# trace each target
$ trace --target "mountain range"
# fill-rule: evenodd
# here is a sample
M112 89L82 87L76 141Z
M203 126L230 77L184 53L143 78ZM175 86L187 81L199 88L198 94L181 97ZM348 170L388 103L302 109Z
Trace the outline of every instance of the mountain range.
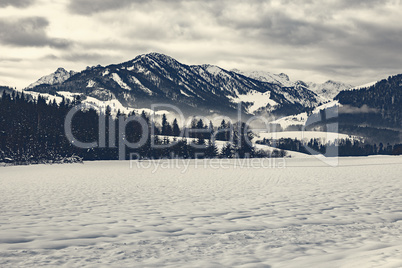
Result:
M374 142L399 142L402 138L402 75L392 76L386 79L357 87L330 80L322 84L300 81L292 81L285 73L277 74L258 71L246 72L235 69L227 70L214 65L186 65L168 56L157 53L151 53L138 56L127 62L105 66L93 66L79 72L69 71L59 67L54 73L42 77L23 90L29 96L35 98L40 94L49 100L62 101L63 98L111 106L113 112L121 111L125 113L150 109L154 103L173 105L181 109L185 116L206 116L216 114L231 117L237 116L237 109L240 104L242 114L247 116L258 115L272 115L279 119L271 122L280 126L284 130L300 130L310 114L319 114L335 106L339 108L339 116L337 120L341 133L350 134L368 138ZM1 86L0 91L11 92L15 89ZM316 125L318 129L325 130L325 126Z
M157 53L151 53L138 56L132 60L123 63L101 66L88 67L80 72L67 71L61 67L53 73L41 78L27 87L25 91L51 94L57 96L62 96L65 92L80 94L81 98L90 97L103 101L118 100L124 107L137 108L151 108L152 104L159 103L174 105L181 109L186 115L196 115L223 114L227 116L236 115L238 104L241 103L242 113L249 115L255 115L268 113L277 116L282 116L299 113L317 106L332 99L338 93L353 86L331 81L321 84L317 84L300 81L292 82L286 74L273 74L266 72L243 72L239 70L228 70L212 65L186 65L168 56Z

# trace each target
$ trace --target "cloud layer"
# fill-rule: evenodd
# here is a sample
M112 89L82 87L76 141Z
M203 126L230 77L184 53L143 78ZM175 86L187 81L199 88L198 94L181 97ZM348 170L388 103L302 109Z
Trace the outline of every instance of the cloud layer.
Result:
M19 8L23 8L27 7L31 5L36 1L34 0L0 0L0 8L11 6L17 7Z
M56 48L67 48L70 44L70 42L64 39L56 38L52 38L47 35L46 30L49 24L48 19L41 17L31 17L27 18L19 19L15 20L11 19L6 20L4 19L0 19L0 28L2 29L0 33L0 41L2 44L15 46L20 47L39 47L48 46Z
M178 0L102 0L92 1L88 0L34 1L27 0L9 1L1 0L0 7L10 14L7 18L0 16L0 48L8 51L9 58L19 58L29 67L37 66L31 77L26 78L30 82L39 76L60 66L77 70L83 69L86 65L107 64L129 60L139 54L154 51L165 53L185 63L194 64L208 63L220 65L225 68L236 68L246 70L259 70L288 73L292 78L321 82L331 79L358 85L396 73L401 73L402 57L399 51L402 46L402 5L400 0L333 1L261 0L242 1L238 0L194 0L190 1ZM11 71L18 66L16 61L0 61L0 73L15 78ZM50 66L42 70L41 64Z

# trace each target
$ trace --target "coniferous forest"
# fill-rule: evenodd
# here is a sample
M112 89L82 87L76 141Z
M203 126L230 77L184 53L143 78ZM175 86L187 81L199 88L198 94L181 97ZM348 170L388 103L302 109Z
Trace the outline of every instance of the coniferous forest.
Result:
M64 125L67 114L75 105L79 104L79 99L72 102L64 99L59 103L53 102L47 103L45 99L40 96L34 100L16 92L3 90L0 101L0 162L16 164L39 163L56 163L75 162L85 160L119 160L119 151L117 145L119 141L119 120L124 120L130 116L139 116L147 123L148 135L146 143L138 149L125 148L125 159L129 159L134 153L137 157L150 159L169 158L207 158L281 157L285 156L284 150L290 150L305 153L311 153L306 150L305 145L319 153L325 153L325 149L328 144L324 144L319 140L313 140L306 142L291 139L271 140L263 140L258 143L274 147L278 149L271 152L256 149L245 140L252 139L253 134L245 123L239 122L233 124L224 120L216 127L210 122L204 122L200 119L194 119L189 126L184 129L180 127L176 118L170 123L164 114L160 122L153 122L147 113L123 115L119 113L115 117L110 116L110 109L105 110L105 142L91 148L81 148L73 145L66 137ZM99 114L93 109L79 110L72 121L72 132L75 138L81 142L95 142L99 140ZM361 156L379 154L401 154L401 144L371 144L348 140L342 140L337 143L340 156ZM135 120L125 125L124 130L125 134L124 139L133 144L141 139L144 127ZM216 145L215 140L226 142L220 151Z
M285 155L283 151L275 150L271 153L261 150L257 151L245 141L247 136L251 138L252 133L244 123L238 122L235 127L223 120L219 127L214 127L211 122L207 123L201 119L192 121L191 126L182 130L175 119L171 124L163 114L161 122L153 122L147 113L123 115L119 113L114 117L110 117L110 110L106 109L104 134L106 138L104 144L99 144L91 148L82 148L72 145L65 135L64 123L68 113L79 101L70 102L64 99L58 104L54 101L50 103L40 96L35 100L29 99L23 94L14 93L10 94L3 91L0 101L0 162L17 164L36 163L54 163L75 162L85 160L119 160L119 151L117 147L119 140L119 120L124 120L130 116L139 116L147 122L148 136L146 143L142 147L134 149L126 148L125 159L130 159L130 155L134 154L142 158L156 159L163 158L211 158L220 157L224 158L267 157L281 157ZM77 140L88 143L99 141L99 114L93 109L79 110L74 116L71 127L72 133ZM124 134L124 139L132 143L138 142L141 138L143 126L136 121L132 121L125 125ZM211 137L214 136L219 141L233 141L233 143L227 142L220 151Z
M344 107L340 108L340 130L350 134L373 137L372 143L380 141L394 143L400 141L402 130L402 74L391 76L387 79L381 80L374 85L366 88L342 91L335 97Z
M285 150L289 150L303 153L308 154L325 154L328 148L332 146L336 146L338 151L338 156L358 156L381 155L398 155L402 154L402 144L385 144L381 143L377 144L371 144L366 142L362 142L357 140L346 139L342 139L338 140L336 144L332 142L324 142L320 139L311 139L308 141L303 141L295 139L285 138L275 140L271 139L264 139L257 142L257 143L269 146L273 146L279 149ZM311 149L310 151L305 148Z

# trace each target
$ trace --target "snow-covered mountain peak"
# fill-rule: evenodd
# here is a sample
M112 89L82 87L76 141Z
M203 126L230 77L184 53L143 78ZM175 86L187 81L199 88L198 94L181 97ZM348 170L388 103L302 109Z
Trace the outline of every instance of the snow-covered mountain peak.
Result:
M54 72L57 73L68 73L67 70L62 67L60 67Z
M245 113L254 114L267 112L285 115L301 112L306 107L315 107L320 101L315 94L304 87L298 86L285 74L275 74L260 72L255 72L248 74L238 71L232 72L214 65L207 64L201 65L189 65L183 64L168 56L158 53L150 53L137 56L132 60L123 63L86 69L72 77L66 70L58 69L55 73L42 78L32 85L32 91L36 90L40 92L69 91L74 94L78 93L103 100L109 100L112 95L124 105L131 107L149 108L152 103L161 102L172 104L190 113L214 113L237 114L237 103L242 102L242 109ZM43 85L39 88L34 85Z
M209 73L214 75L218 75L223 70L219 67L214 65L207 64L203 64L205 65L201 65L202 68Z
M379 82L380 81L374 81L372 82L358 86L351 88L352 89L358 89L367 88L372 86Z
M329 80L322 84L309 82L305 82L301 80L293 81L290 80L289 76L283 73L277 74L266 72L259 71L245 72L241 71L237 69L233 69L232 71L240 74L260 81L265 82L276 84L282 87L294 87L300 89L307 89L312 91L318 95L322 102L331 101L340 91L353 88L353 86L345 83L339 82L333 80Z
M301 87L308 88L309 87L307 83L301 80L297 80L295 83L296 86Z
M173 58L167 55L161 53L155 52L150 52L152 53L143 54L148 57L152 57L160 59L173 59Z
M33 88L36 86L44 84L53 85L60 84L67 80L72 76L76 74L76 72L72 71L68 71L61 67L59 67L55 72L48 75L42 77L35 82L29 85L27 88Z
M267 72L261 71L257 71L245 72L237 69L233 69L230 71L238 73L242 75L259 81L266 82L279 85L285 87L291 87L295 85L294 83L290 81L289 76L283 73L279 74L275 74Z
M353 86L348 84L331 80L329 80L322 84L312 83L308 83L308 86L310 90L314 92L321 97L327 100L332 100L340 91L347 90L353 88Z
M329 80L324 83L325 84L340 84L338 82L331 80Z
M154 61L159 62L172 63L176 63L177 61L173 58L164 54L154 52L151 53L143 54L136 57L133 61L133 62L137 62L139 60Z
M290 81L290 79L288 75L284 73L280 73L278 76L286 80L286 81Z

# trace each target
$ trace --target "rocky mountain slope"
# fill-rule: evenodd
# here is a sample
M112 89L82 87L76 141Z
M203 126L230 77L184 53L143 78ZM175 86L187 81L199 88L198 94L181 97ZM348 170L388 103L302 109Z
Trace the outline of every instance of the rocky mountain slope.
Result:
M306 87L253 78L234 71L229 71L213 65L189 65L183 64L168 56L156 53L141 55L132 60L123 63L106 66L95 66L78 73L67 72L63 69L59 69L53 74L42 78L29 86L26 90L56 95L60 92L67 92L76 93L106 101L116 99L126 107L141 108L149 108L156 103L162 103L174 105L181 109L184 113L191 114L206 115L214 113L226 114L230 116L236 114L238 103L242 102L242 113L250 115L259 114L267 112L277 115L285 115L294 114L316 106L323 100ZM285 81L287 75L279 75Z
M55 85L60 84L67 80L77 72L72 71L68 71L63 68L58 68L54 73L41 77L41 78L27 87L29 89L31 89L37 86L45 84L50 85Z
M326 82L321 84L319 83L305 82L300 80L296 81L290 80L289 76L283 73L279 74L275 74L267 72L256 71L248 72L244 72L237 69L233 69L232 71L243 75L260 81L265 82L276 84L282 87L291 87L299 89L307 89L312 91L318 95L322 102L331 101L339 92L353 88L353 86L345 83L329 80Z

